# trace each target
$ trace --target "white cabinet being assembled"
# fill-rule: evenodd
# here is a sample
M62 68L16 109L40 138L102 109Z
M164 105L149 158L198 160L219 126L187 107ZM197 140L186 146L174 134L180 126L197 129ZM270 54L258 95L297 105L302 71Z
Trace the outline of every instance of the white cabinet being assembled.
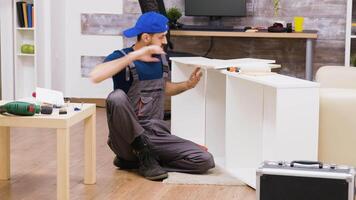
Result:
M255 187L256 182L255 175L257 167L265 160L317 160L319 111L319 84L314 82L304 80L273 73L266 75L250 75L216 69L221 62L200 57L196 58L172 58L172 82L186 81L195 67L202 67L203 76L199 84L193 89L172 98L172 111L171 126L173 134L206 146L213 155L216 163L250 186Z

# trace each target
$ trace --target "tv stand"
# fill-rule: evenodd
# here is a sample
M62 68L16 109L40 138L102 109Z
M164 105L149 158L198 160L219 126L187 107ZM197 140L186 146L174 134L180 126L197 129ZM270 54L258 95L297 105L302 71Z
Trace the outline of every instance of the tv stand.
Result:
M187 25L181 24L181 26L177 27L174 28L177 30L181 30L200 31L222 31L239 32L243 32L244 30L244 28L239 26L228 26L224 25L222 21L222 17L212 16L210 16L209 19L208 24L204 25Z
M214 16L210 16L209 19L208 26L218 27L222 27L224 26L222 22L222 17Z
M223 31L238 32L242 32L245 30L242 28L238 28L231 26L224 26L206 25L185 25L183 24L178 30L202 31Z

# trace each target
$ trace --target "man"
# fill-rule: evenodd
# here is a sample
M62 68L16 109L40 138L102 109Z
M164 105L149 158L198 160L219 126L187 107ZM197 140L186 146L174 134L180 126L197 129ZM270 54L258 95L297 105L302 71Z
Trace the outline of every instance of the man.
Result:
M95 67L91 74L91 80L96 83L112 77L114 84L114 91L108 95L106 107L109 132L108 144L116 155L114 165L122 169L131 169L138 168L141 175L150 180L160 180L167 177L167 171L171 171L191 173L203 173L214 166L213 156L202 147L192 142L170 134L170 129L163 120L164 110L164 95L175 95L195 87L199 81L202 74L199 68L195 69L188 81L180 83L173 83L167 80L168 70L163 68L162 63L157 55L164 55L163 46L167 44L166 34L168 29L167 25L168 19L162 15L155 12L149 12L140 16L134 27L124 31L124 37L137 37L137 41L132 47L121 50L115 51L106 58L104 62Z

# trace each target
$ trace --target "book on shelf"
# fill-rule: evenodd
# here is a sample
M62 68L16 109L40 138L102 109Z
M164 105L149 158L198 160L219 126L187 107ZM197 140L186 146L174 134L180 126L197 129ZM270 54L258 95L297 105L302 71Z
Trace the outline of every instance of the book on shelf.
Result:
M27 10L26 2L22 2L23 15L25 27L30 27L28 25Z
M34 7L33 3L27 3L24 1L20 1L16 2L16 7L18 22L18 26L24 28L30 28L34 27Z
M25 23L25 27L28 27L27 14L26 2L22 2L22 9L23 15L23 19Z
M33 4L32 5L31 9L32 19L32 27L35 27L35 13L34 15L35 10Z
M16 1L16 8L17 12L18 24L19 27L25 27L24 18L22 4L23 2L22 1L18 1L17 3Z
M33 4L28 3L27 5L26 3L27 11L28 25L28 27L33 27L32 20L32 10Z

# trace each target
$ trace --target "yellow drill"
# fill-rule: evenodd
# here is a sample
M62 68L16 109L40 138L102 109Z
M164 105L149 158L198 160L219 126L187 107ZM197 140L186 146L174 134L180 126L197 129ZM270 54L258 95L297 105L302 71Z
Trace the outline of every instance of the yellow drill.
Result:
M48 106L42 106L31 103L26 102L14 101L15 102L10 102L0 106L0 114L7 113L15 115L24 116L31 116L37 113L47 114L51 114L53 109L52 107Z

